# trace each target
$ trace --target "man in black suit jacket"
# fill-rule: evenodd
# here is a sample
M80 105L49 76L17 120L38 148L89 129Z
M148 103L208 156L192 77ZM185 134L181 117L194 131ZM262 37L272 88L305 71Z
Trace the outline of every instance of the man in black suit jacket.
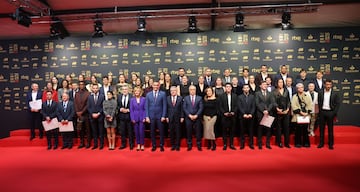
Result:
M99 93L99 88L98 84L93 84L91 85L92 93L88 98L87 104L90 121L91 126L92 130L92 134L94 139L94 143L93 150L98 148L98 136L100 140L100 148L98 149L102 150L104 146L104 124L103 103L104 99L105 101L105 96Z
M183 99L181 96L177 96L177 87L173 85L170 89L170 94L167 98L167 115L166 120L169 124L170 132L171 150L174 151L174 150L178 151L180 150L180 146L181 126L180 126L184 119L183 111L182 106Z
M201 117L203 110L203 104L202 99L201 97L196 95L196 87L192 85L190 85L189 90L189 95L184 97L183 106L184 115L187 134L188 151L192 150L192 129L194 128L196 133L196 137L197 147L199 151L202 151L201 144Z
M283 79L284 82L286 82L286 80L289 76L290 77L288 73L288 69L286 65L282 65L280 68L280 72L276 75L275 75L273 84L276 85L278 80L279 79Z
M328 79L325 82L325 89L319 93L318 98L319 113L320 127L320 144L319 142L318 148L322 148L324 145L324 139L325 125L327 125L328 129L328 142L329 148L330 150L334 149L333 147L334 143L333 124L334 119L337 115L340 105L341 101L340 97L337 93L332 90L332 81Z
M126 132L128 133L129 145L131 151L133 148L134 141L133 140L133 129L131 124L130 113L130 100L132 96L133 95L129 94L128 86L123 86L121 91L122 93L117 98L118 111L119 125L119 130L121 137L121 145L119 149L123 149L126 148Z
M319 93L320 91L324 90L325 80L323 78L323 72L321 71L317 71L316 76L316 77L313 81L315 85L315 91Z
M107 92L109 91L113 91L109 81L109 77L108 76L104 76L103 79L103 84L100 89L99 92L101 94L105 96L105 100L107 100Z
M182 84L182 78L185 74L185 69L183 68L179 68L178 70L178 74L172 81L172 85L177 86L181 84Z
M69 101L69 96L66 92L62 94L62 103L61 101L58 105L58 121L63 124L66 124L72 121L73 117L75 113L74 105L72 101ZM61 133L63 138L63 147L60 149L64 149L66 148L71 149L73 145L73 131L69 132L63 132Z
M205 83L208 87L214 87L215 85L215 78L212 77L212 70L209 68L208 67L205 71L205 77L204 75Z
M272 76L268 73L268 70L267 65L262 65L260 70L260 74L259 72L255 77L255 84L258 86L260 86L261 82L266 80L267 77L270 77L272 80Z
M233 93L232 92L232 87L231 83L226 83L225 86L225 93L221 95L220 96L218 101L219 103L219 111L221 116L222 126L223 130L222 131L224 146L223 145L223 150L227 150L227 143L228 131L229 133L230 145L230 149L235 150L234 143L234 135L236 119L237 109L237 95Z
M46 102L42 103L42 108L41 113L43 117L43 121L50 123L52 119L56 118L58 114L57 108L57 104L56 102L52 100L52 91L47 91L46 94ZM50 150L52 147L52 143L51 138L54 138L54 150L57 149L58 145L58 128L47 131L46 132L46 133L48 148L46 149Z
M271 97L271 93L267 91L267 82L263 81L260 86L260 91L256 92L255 95L255 100L257 111L258 124L259 123L260 123L264 115L271 115L271 112L273 108L273 105ZM271 127L267 127L260 125L258 125L258 136L257 141L258 139L258 145L259 149L262 149L262 139L263 129L266 129L266 148L271 149L270 143L271 133Z
M256 107L255 104L255 97L254 95L249 93L250 89L249 85L244 83L243 88L243 94L239 95L238 100L238 107L240 123L240 130L241 128L240 135L241 142L240 147L240 149L244 149L245 139L244 134L246 129L247 131L248 129L249 141L249 147L254 150L253 141L254 123Z
M43 136L43 130L41 124L41 116L40 109L32 109L30 106L29 102L39 100L43 99L42 98L42 93L39 89L39 87L37 83L32 83L31 88L32 90L27 93L27 101L29 113L30 121L31 122L30 129L31 133L30 138L30 140L33 140L35 137L35 128L38 128L39 130L39 137L42 138Z
M75 105L76 105L75 102L76 93L79 91L79 87L77 82L73 81L71 84L71 88L72 88L69 92L69 100L73 102L74 104ZM74 132L74 137L77 138L78 136L76 128L77 126L77 116L75 112L73 119L74 129L75 127Z

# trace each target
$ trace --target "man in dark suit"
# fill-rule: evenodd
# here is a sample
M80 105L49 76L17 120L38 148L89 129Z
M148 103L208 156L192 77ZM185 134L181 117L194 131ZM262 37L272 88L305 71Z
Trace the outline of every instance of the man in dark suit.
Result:
M85 134L87 138L86 148L90 148L91 138L91 132L89 118L89 114L87 108L87 102L90 95L86 88L86 85L84 81L80 81L79 84L79 89L75 96L74 104L75 108L77 125L76 129L80 131L79 136L80 134L80 143L78 147L79 149L85 147Z
M209 68L208 67L205 71L205 77L204 75L205 80L205 84L209 87L214 87L215 85L215 78L212 77L212 70Z
M245 140L245 136L244 135L246 130L248 131L249 141L249 147L254 150L253 141L254 123L256 107L255 104L255 96L252 94L250 94L250 88L248 84L244 84L243 87L243 94L239 95L238 100L238 106L237 108L239 112L240 128L240 141L241 139L240 149L244 149Z
M47 91L46 94L46 102L42 103L42 108L41 113L43 117L43 121L50 123L52 119L57 118L58 113L57 108L57 104L56 102L52 100L52 91ZM57 149L58 145L58 128L54 129L46 131L46 133L48 148L46 149L50 150L52 147L52 138L54 138L54 150Z
M181 129L181 123L183 123L184 119L183 111L182 107L183 103L183 98L180 96L176 96L178 95L176 86L172 86L170 89L170 94L167 98L167 114L166 121L168 122L170 130L171 151L175 151L173 150L179 151L180 149L180 140L181 132L180 127Z
M304 86L304 90L307 91L308 91L308 85L311 81L310 80L307 76L307 73L305 69L301 69L301 70L298 76L295 80L295 85L299 83L302 83Z
M286 88L289 93L289 98L291 102L293 95L297 94L296 93L296 90L294 86L293 85L293 81L292 77L287 77L285 83L285 90Z
M98 148L98 136L100 140L100 145L99 149L102 150L104 146L104 124L103 103L104 99L105 101L105 96L99 93L99 88L98 84L93 84L91 85L92 93L88 98L87 105L89 114L90 122L92 130L92 134L94 139L94 143L93 150Z
M260 91L256 92L255 95L255 100L257 112L258 123L260 123L264 115L271 115L271 112L273 108L273 105L271 97L271 93L267 91L267 85L266 81L262 81L260 85ZM262 138L263 130L266 129L266 148L271 149L270 143L271 135L271 127L266 127L262 125L258 125L258 136L257 141L258 139L258 145L259 149L262 149Z
M111 85L110 87L109 77L107 76L105 76L101 79L103 80L103 84L100 89L99 92L101 94L105 96L105 100L107 100L107 92L109 91L113 91Z
M237 95L234 93L232 93L232 87L231 83L226 83L225 86L225 93L219 96L218 102L219 112L221 116L222 128L223 144L224 142L223 150L227 150L227 138L229 134L230 145L230 149L235 150L237 149L234 146L234 135L236 119L237 109Z
M163 152L164 150L164 127L163 122L165 122L166 112L167 112L166 93L162 91L159 90L160 84L159 86L159 82L154 82L152 86L153 90L146 95L146 103L145 107L146 113L146 122L151 124L150 125L151 133L152 147L152 151L156 151L156 134L155 129L158 128L160 133L160 151Z
M66 92L62 94L62 103L61 101L58 105L58 121L63 124L67 124L72 120L75 113L74 105L72 101L69 101L69 96ZM61 133L63 138L63 147L60 149L64 149L66 148L71 149L73 145L73 131L69 131L71 132L63 132Z
M276 75L275 75L274 79L274 83L272 83L276 85L278 79L283 79L284 82L286 82L286 80L289 76L290 77L288 73L288 69L286 65L281 65L280 70L280 72Z
M74 81L72 82L71 83L71 90L69 92L69 100L73 102L75 106L75 100L76 94L79 90L78 83ZM76 128L77 126L77 116L75 112L73 119L74 129L74 137L77 138L78 136Z
M181 84L182 84L182 78L185 74L185 69L183 68L179 68L178 70L178 74L172 81L172 85L177 86Z
M247 68L243 68L243 73L241 77L239 77L238 82L239 83L241 90L242 88L242 86L246 84L249 84L249 69Z
M230 75L231 72L230 69L226 68L228 69L225 69L223 75L225 76L222 78L222 82L225 84L228 83L232 83L232 77Z
M328 141L329 149L331 150L335 149L333 147L334 143L333 124L334 118L336 117L340 106L341 100L339 94L333 91L332 88L332 82L329 78L325 82L325 86L324 90L319 92L318 97L319 110L320 130L320 142L318 146L318 148L322 148L324 145L324 139L325 125L327 125L328 131Z
M323 76L323 72L319 70L318 72L317 70L316 77L313 81L315 85L315 91L319 93L320 91L324 90L325 79L324 81Z
M131 151L133 148L134 141L133 140L133 129L131 124L130 113L130 100L132 96L133 95L129 94L128 86L123 86L121 90L122 94L119 94L117 98L117 102L119 113L118 111L119 125L119 130L121 137L121 145L119 149L125 149L126 147L126 132L128 133L129 145Z
M41 124L41 116L40 109L32 109L30 106L29 102L39 100L43 99L42 98L42 93L39 89L39 87L37 83L32 83L31 88L32 90L27 93L27 101L29 112L29 116L31 124L30 127L30 140L33 140L35 137L35 128L38 128L39 130L39 137L42 138L43 136L43 132Z
M272 80L272 76L268 73L268 70L267 65L262 65L260 70L260 74L259 72L255 77L255 84L258 86L260 86L261 82L266 80L266 77L270 77Z
M202 99L201 97L196 95L196 87L192 85L189 88L189 95L185 97L183 103L183 107L185 122L187 134L188 151L192 150L192 131L194 127L196 133L196 137L197 147L199 151L202 151L201 144L201 117L203 110L203 104Z
M265 80L267 84L267 88L268 92L271 92L275 90L275 86L273 86L272 79L270 77L266 77L266 80Z

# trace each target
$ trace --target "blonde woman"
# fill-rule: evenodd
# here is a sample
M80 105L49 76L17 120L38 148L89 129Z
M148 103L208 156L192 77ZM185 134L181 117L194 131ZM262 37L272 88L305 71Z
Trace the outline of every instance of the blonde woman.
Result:
M132 123L134 127L136 141L137 147L137 151L142 150L140 151L144 151L144 126L146 113L145 112L145 101L146 103L145 97L142 97L142 89L138 87L134 87L134 97L131 98L130 103L130 118Z

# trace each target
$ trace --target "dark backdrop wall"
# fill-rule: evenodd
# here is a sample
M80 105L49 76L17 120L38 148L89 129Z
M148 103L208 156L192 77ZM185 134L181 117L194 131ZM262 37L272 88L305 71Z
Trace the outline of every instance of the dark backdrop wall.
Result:
M92 74L99 76L110 74L117 80L117 76L122 73L128 75L132 72L137 72L142 76L147 74L156 77L159 71L164 71L175 75L179 67L185 68L187 75L194 79L203 72L206 67L212 68L215 75L222 75L224 68L230 68L233 75L241 76L242 69L247 66L254 75L263 63L269 66L270 73L274 74L278 72L280 65L289 65L291 76L297 76L301 68L307 69L309 77L314 77L317 70L323 70L326 78L333 78L334 90L340 93L343 99L338 119L340 124L360 125L359 115L360 109L360 78L359 74L360 64L360 27L357 28L313 29L297 29L289 31L283 31L279 29L253 30L242 33L235 33L228 31L207 32L195 34L183 33L174 33L138 34L107 36L103 38L79 37L60 40L37 39L17 40L6 40L0 42L0 112L1 122L0 137L8 136L10 130L28 127L27 111L25 99L26 93L30 88L31 82L38 82L41 88L54 75L61 79L67 74L77 77L78 73L84 73L88 77Z

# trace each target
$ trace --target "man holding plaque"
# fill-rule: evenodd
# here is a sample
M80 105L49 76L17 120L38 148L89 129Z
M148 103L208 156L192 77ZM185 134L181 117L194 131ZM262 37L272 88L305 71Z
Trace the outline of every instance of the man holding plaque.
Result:
M62 135L63 139L63 147L60 149L64 149L66 148L71 149L73 145L73 132L74 130L72 121L75 113L74 105L72 101L69 101L69 94L67 93L63 93L62 96L62 102L59 103L58 108L58 120L60 123L59 129Z
M42 93L39 89L39 85L37 83L33 83L31 86L31 91L27 93L27 100L29 112L30 122L31 122L30 129L31 131L30 140L33 140L35 137L35 128L38 128L39 130L39 137L42 138L43 136L43 131L41 125L41 115L40 111L41 109L41 105L39 106L40 105L35 105L38 101L41 104L42 95Z
M54 150L57 149L58 145L58 129L57 127L53 129L52 128L47 130L46 126L51 124L51 121L56 121L57 123L57 119L55 120L53 119L57 117L57 104L56 102L52 100L52 91L47 91L46 94L46 98L47 98L46 102L42 103L42 108L41 113L43 117L43 122L46 133L48 148L46 149L50 150L52 147L52 138L54 138L54 143L53 148Z

